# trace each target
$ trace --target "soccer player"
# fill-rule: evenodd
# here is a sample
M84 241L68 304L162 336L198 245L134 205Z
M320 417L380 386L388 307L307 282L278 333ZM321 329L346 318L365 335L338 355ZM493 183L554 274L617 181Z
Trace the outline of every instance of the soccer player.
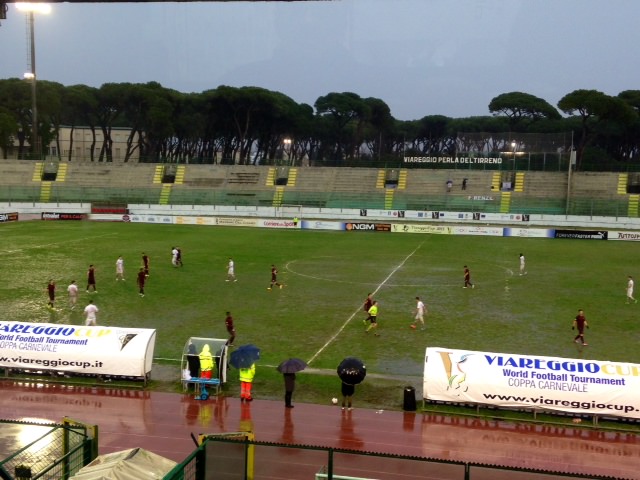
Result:
M178 257L179 253L178 249L174 246L171 251L172 253L172 264L174 267L178 267Z
M582 309L578 309L578 314L573 321L572 330L577 329L578 333L575 337L574 340L575 343L580 343L584 346L589 345L585 342L584 335L584 327L589 328L589 326Z
M373 304L373 302L372 293L368 293L367 297L364 302L363 305L363 309L366 314L367 314L367 318L363 319L363 323L366 327L369 317L368 314L369 310Z
M67 289L69 297L69 303L71 310L74 310L77 302L78 296L78 288L75 280L72 280Z
M416 308L414 321L411 325L411 329L415 329L417 322L421 322L421 330L425 330L424 313L425 315L426 309L425 304L421 301L420 297L415 297L416 301Z
M229 282L233 279L233 282L237 282L237 280L235 274L235 264L232 258L230 257L228 261L227 268L227 277L226 281Z
M475 285L471 283L470 276L470 271L467 265L464 265L464 284L463 288L467 288L471 285L471 288L475 288Z
M522 252L521 254L520 252L519 259L520 266L519 269L519 275L521 276L526 274L525 267L525 257Z
M98 307L94 305L92 300L90 300L88 305L84 308L85 319L86 317L85 324L87 326L97 326L97 312L99 311Z
M145 273L146 277L149 277L149 268L150 260L148 255L144 252L142 252L142 260Z
M233 318L230 311L227 311L226 314L225 323L226 329L230 336L226 343L226 345L230 347L234 346L234 341L236 337L236 332L235 330Z
M271 280L270 285L267 290L272 290L273 286L275 285L279 287L281 289L283 288L283 284L279 283L277 280L277 268L272 263L271 268Z
M182 257L182 252L180 247L175 247L176 251L177 249L176 265L181 267L183 266Z
M146 276L145 272L144 267L140 267L140 269L137 275L137 284L139 289L139 293L140 297L144 297L145 295L144 288L145 286Z
M368 311L368 317L367 319L371 324L366 328L365 333L369 333L369 331L373 329L377 329L378 325L377 322L377 318L378 310L377 301L374 300L371 306ZM379 336L376 330L375 336Z
M122 280L123 281L125 280L124 275L124 261L122 257L123 256L119 256L116 262L116 281Z
M628 279L626 291L627 298L626 303L628 304L632 302L637 304L637 300L633 297L634 289L634 282L633 277L629 274Z
M55 296L56 285L54 280L50 279L47 285L47 291L49 300L47 306L48 304L48 308L52 309L54 308Z
M97 293L96 284L95 272L95 268L93 264L90 264L87 273L87 286L86 291L88 294L91 288L94 293Z

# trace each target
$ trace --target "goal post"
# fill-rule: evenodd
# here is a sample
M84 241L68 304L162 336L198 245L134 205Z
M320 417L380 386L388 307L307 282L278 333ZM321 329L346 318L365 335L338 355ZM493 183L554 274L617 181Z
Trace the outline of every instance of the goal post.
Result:
M287 204L283 204L275 207L275 218L289 218L291 219L296 218L301 221L302 213L302 205Z

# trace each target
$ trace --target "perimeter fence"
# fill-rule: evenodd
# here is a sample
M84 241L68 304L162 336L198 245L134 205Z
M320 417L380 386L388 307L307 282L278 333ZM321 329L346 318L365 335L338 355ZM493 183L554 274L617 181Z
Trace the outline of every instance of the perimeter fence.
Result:
M13 437L29 439L17 451L13 452L0 461L0 479L5 480L55 480L66 479L75 474L97 456L97 427L75 422L69 419L65 419L62 424L46 424L24 421L0 420L0 429L6 432L12 432Z
M616 199L596 198L563 198L543 197L532 195L520 194L512 198L509 212L523 214L573 215L592 216L629 217L629 200L622 196ZM500 196L496 194L480 196L466 195L410 195L397 193L392 204L392 210L437 211L459 211L489 213L503 213ZM155 205L159 203L160 188L131 188L127 189L91 187L54 188L47 203L71 203L112 205L143 204ZM384 196L377 193L309 192L288 192L284 198L286 204L301 207L325 209L389 209ZM254 192L242 194L229 190L184 190L172 193L170 205L215 205L219 206L256 207L274 206L272 191ZM0 202L15 203L41 203L39 187L22 187L8 186L0 190Z
M520 480L557 480L570 478L604 480L627 480L608 476L574 474L525 468L518 468L472 462L355 451L347 449L261 442L236 436L207 436L192 454L165 476L163 480L268 480L276 478L292 480L373 480L377 479L394 480L428 480L436 478L454 480L494 480L499 479Z

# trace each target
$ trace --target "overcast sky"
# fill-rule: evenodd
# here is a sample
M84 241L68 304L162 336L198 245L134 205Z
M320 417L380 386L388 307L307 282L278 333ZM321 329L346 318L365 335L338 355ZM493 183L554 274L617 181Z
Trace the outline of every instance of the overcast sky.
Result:
M640 0L341 0L312 2L224 2L184 3L52 4L52 13L35 17L37 78L69 85L84 84L97 87L107 82L156 82L182 92L199 92L220 86L258 86L286 94L298 102L313 105L317 98L331 92L354 92L362 97L378 97L388 104L395 119L411 120L437 114L458 117L488 115L488 103L499 94L517 90L541 97L554 105L566 94L579 88L596 89L613 96L624 90L640 89ZM29 69L26 15L10 4L7 18L0 25L0 78L20 77Z

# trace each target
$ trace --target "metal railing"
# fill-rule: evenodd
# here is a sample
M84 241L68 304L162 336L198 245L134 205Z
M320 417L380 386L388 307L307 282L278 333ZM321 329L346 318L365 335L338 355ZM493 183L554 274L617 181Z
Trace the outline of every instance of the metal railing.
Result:
M95 458L97 451L95 444L96 439L88 435L86 427L79 425L41 424L37 423L0 420L2 424L17 428L21 431L21 436L28 436L34 438L31 442L0 461L0 478L11 480L35 479L50 480L66 479L73 475Z
M491 213L509 213L625 217L630 216L628 196L611 199L586 197L563 198L534 196L520 193L512 196L508 211L502 211L500 192L487 195L466 195L460 194L420 195L397 191L390 206L385 201L384 194L379 191L364 193L285 191L282 197L276 202L273 189L253 190L186 188L174 188L167 199L169 205L268 206L277 206L278 201L282 204L292 204L313 208L415 210L420 211L457 211ZM161 187L114 188L104 187L73 187L54 185L45 197L39 186L5 186L0 189L0 202L54 203L115 204L160 204Z
M248 439L240 440L223 436L212 436L206 438L186 460L174 468L163 480L197 480L207 478L219 480L257 480L273 478L332 480L365 480L373 478L384 478L390 480L409 478L416 480L438 478L461 480L471 480L485 478L495 478L499 471L510 471L510 478L528 480L555 478L613 479L609 476L549 471L538 469L429 458L379 453L354 451L349 449L263 442Z

